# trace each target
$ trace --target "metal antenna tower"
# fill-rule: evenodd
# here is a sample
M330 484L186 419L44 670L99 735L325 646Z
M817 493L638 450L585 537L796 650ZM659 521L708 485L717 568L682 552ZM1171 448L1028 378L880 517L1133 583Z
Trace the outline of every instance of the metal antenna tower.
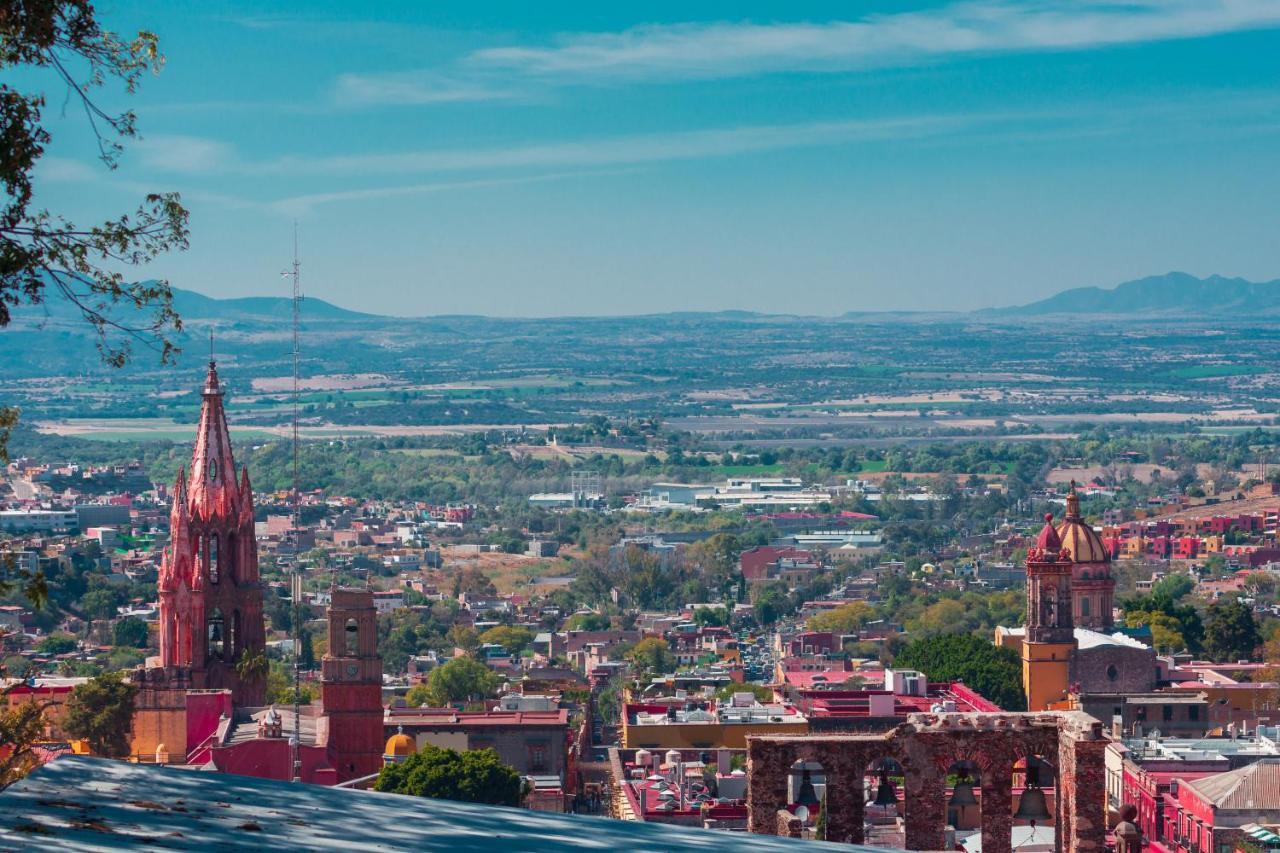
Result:
M300 532L301 521L299 475L299 401L300 305L302 297L300 287L300 262L298 252L298 228L295 220L293 238L293 259L291 269L284 271L281 275L292 279L292 377L293 381L292 408L292 524L294 543L294 569L291 581L294 645L293 651L294 713L292 742L293 762L293 781L301 782L300 705L301 603L302 589L302 568L299 551L301 539Z

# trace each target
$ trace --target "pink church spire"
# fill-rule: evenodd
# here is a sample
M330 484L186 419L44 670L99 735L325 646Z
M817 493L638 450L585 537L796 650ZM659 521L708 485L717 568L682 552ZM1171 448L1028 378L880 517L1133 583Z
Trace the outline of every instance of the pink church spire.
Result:
M207 519L218 513L232 513L238 510L238 490L236 484L235 465L223 403L224 393L217 374L216 363L211 360L202 394L203 399L201 415L191 465L191 480L188 492L191 511L194 516Z
M202 393L203 403L189 472L180 470L175 481L169 546L165 553L158 586L161 630L161 657L167 683L203 689L230 688L236 705L259 706L264 700L264 681L261 674L242 677L237 667L247 656L263 653L265 642L261 584L258 572L253 503L247 470L237 476L223 403L224 394L215 363L211 360Z

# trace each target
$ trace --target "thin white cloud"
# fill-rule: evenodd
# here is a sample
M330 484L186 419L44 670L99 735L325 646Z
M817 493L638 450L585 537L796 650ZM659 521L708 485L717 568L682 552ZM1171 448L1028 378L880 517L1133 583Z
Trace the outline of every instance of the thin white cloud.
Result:
M90 182L99 177L99 171L107 171L99 162L97 169L84 162L67 158L51 155L47 155L40 158L37 162L35 177L37 181L44 180L55 182Z
M549 47L510 46L478 50L465 59L465 66L478 73L508 72L559 82L583 83L654 79L716 78L777 71L833 71L906 64L959 55L998 52L1084 49L1134 43L1209 36L1238 31L1280 26L1280 3L1271 0L976 0L931 10L867 16L858 20L817 23L721 23L642 26L616 33L566 34Z
M227 166L233 158L233 148L222 141L199 137L180 135L158 135L141 138L129 144L129 151L136 153L143 168L170 172L193 173L213 172Z
M414 71L378 74L366 74L350 73L341 75L336 81L333 92L333 100L341 106L420 105L509 99L515 97L515 91L507 87L496 87L478 80L455 79L434 72Z
M563 172L515 177L427 183L369 188L308 194L283 198L271 203L271 208L280 213L291 216L305 215L318 205L339 202L355 202L460 190L481 189L512 185L539 183L608 174L619 174L622 170L576 170Z
M566 167L587 168L728 156L782 149L917 138L942 134L1007 117L972 115L932 115L881 119L742 126L729 128L620 136L567 142L480 149L444 149L385 154L367 154L324 157L290 157L250 167L255 171L273 174L343 174L352 175L445 172L490 169Z

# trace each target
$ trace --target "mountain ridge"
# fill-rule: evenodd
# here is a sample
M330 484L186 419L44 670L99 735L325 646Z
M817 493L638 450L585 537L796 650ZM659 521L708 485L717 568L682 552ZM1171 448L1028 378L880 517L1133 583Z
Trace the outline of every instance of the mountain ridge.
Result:
M1036 302L975 312L981 315L1003 317L1057 315L1175 315L1181 312L1194 311L1200 316L1236 314L1246 310L1252 313L1280 313L1280 279L1264 282L1255 282L1239 277L1212 275L1202 278L1180 271L1123 282L1110 288L1093 286L1068 289Z

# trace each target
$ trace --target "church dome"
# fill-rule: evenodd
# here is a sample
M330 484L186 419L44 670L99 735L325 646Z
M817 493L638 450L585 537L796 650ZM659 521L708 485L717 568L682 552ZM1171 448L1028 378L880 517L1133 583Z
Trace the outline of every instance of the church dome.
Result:
M1075 564L1110 562L1110 554L1098 533L1081 518L1079 500L1073 480L1067 498L1067 509L1063 520L1055 530L1064 548L1068 549Z
M416 744L413 738L403 733L404 729L400 728L397 733L391 736L386 743L384 755L384 761L397 763L403 761L410 756L416 753Z

